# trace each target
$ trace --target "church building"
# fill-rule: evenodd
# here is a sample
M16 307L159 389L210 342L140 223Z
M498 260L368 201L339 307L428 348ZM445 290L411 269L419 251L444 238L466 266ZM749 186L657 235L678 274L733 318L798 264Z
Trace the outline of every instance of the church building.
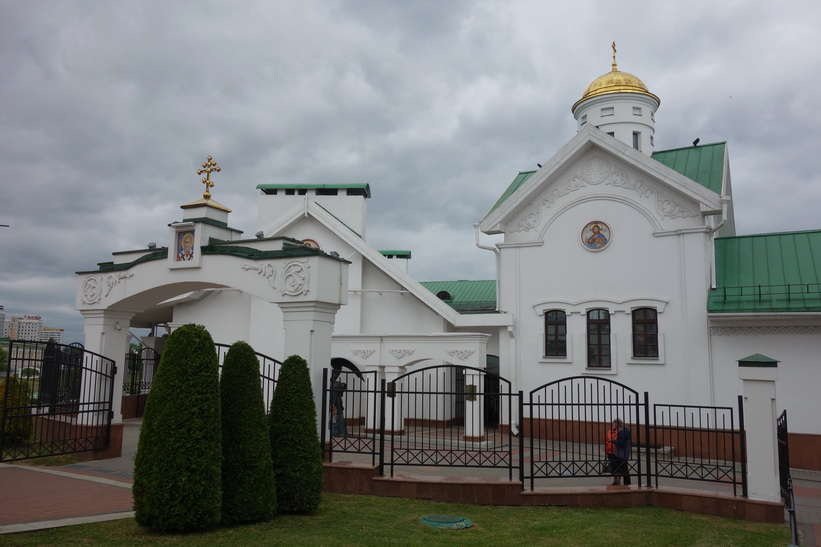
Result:
M289 253L287 241L348 265L337 311L327 319L332 329L331 358L390 381L413 367L449 363L485 369L511 381L513 390L526 392L548 382L572 376L603 376L650 395L652 400L697 405L734 405L741 390L737 361L758 353L778 362L777 408L788 409L794 467L820 468L821 429L816 391L821 375L821 231L736 235L728 143L694 143L671 150L654 150L655 114L661 102L638 77L618 69L614 52L611 70L591 82L571 108L579 131L538 170L521 171L507 184L498 180L500 196L477 225L477 244L496 265L496 280L418 282L407 273L411 250L377 250L366 241L366 211L372 188L367 184L287 183L260 184L256 238L246 239L229 225L229 209L209 196L183 206L184 221L172 225L168 248L120 252L97 272L81 273L78 310L106 307L105 298L92 299L85 281L96 275L100 290L134 282L127 273L140 263L165 260L178 281L206 263L201 259L221 253L257 261L230 268L225 275L270 280L272 288L278 271L260 262L267 253ZM191 322L205 325L217 342L247 341L259 352L284 360L283 309L227 280L219 283L203 278L196 286L173 283L145 298L130 297L124 319L133 327L176 326ZM479 232L502 237L495 246L480 245Z

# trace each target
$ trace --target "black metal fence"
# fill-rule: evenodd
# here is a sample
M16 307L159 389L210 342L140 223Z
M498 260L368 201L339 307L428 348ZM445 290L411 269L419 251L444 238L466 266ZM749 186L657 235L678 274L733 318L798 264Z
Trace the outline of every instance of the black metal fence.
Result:
M379 461L379 474L392 474L397 466L424 467L428 466L471 467L502 470L509 480L519 479L523 487L535 488L547 480L609 476L607 441L612 422L620 418L629 432L632 446L618 471L634 478L636 486L659 484L659 478L706 481L731 489L734 495L747 496L745 437L741 397L738 408L663 404L650 405L648 392L642 394L618 382L598 377L567 378L538 387L527 394L511 393L509 381L486 371L462 366L444 365L420 369L377 386L376 373L338 372L329 383L327 371L323 379L322 442L329 462L342 453L366 455L374 466ZM518 421L520 431L508 425Z
M745 444L745 431L743 421L743 400L739 395L737 415L733 407L718 407L654 404L653 447L663 452L656 454L654 473L656 487L659 477L726 483L733 485L733 494L737 495L737 487L742 487L742 496L747 497Z
M529 453L529 465L522 466L521 482L529 481L531 490L538 479L599 476L610 473L611 462L608 453L607 434L614 420L622 419L634 449L648 445L647 410L647 393L642 401L638 392L615 381L594 377L571 377L543 385L531 391L526 401L522 398L520 414L523 418L523 434L520 439L522 453ZM636 476L638 486L642 486L642 451L636 451L639 457L624 458L619 471L631 476ZM614 457L616 444L610 444ZM525 440L529 441L529 452L525 445ZM645 463L644 469L649 469L649 463Z
M125 372L123 376L123 398L122 409L123 417L134 418L142 417L147 399L161 355L151 347L143 347L137 352L130 352L125 355Z
M795 499L793 487L793 480L791 476L789 458L788 429L787 411L785 409L777 419L776 425L778 449L778 460L781 494L785 504L785 509L788 513L788 517L791 534L791 545L798 545L798 527L796 513Z
M9 360L2 385L0 403L0 461L11 461L107 448L109 444L114 382L116 368L113 360L85 350L80 344L64 345L53 343L14 340L9 343Z
M782 497L786 497L786 491L790 482L790 467L789 454L788 431L787 411L785 409L777 419L776 426L778 449L778 459L780 486L782 493Z
M327 430L328 440L327 460L332 462L334 453L347 453L364 454L370 456L371 465L376 465L377 457L380 453L380 401L379 392L375 387L377 383L377 373L373 371L368 372L332 371L330 381L328 377L329 369L324 369L323 374L323 384L326 388L326 395L323 399L321 412L322 432Z
M509 381L486 371L465 366L442 365L428 367L402 375L387 386L385 406L385 430L391 434L390 450L383 452L384 464L389 466L391 477L396 466L435 466L489 468L507 468L510 480L518 463L513 457L514 439L509 427L500 428L500 414L511 417L513 404Z
M147 394L151 387L158 363L161 355L151 347L143 347L137 352L130 352L125 355L126 370L123 376L123 395L140 395Z

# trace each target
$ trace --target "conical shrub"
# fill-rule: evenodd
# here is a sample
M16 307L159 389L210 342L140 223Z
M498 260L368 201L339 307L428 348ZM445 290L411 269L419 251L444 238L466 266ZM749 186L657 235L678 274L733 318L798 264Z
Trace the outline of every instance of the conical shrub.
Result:
M26 443L29 439L32 428L32 416L30 411L27 386L15 376L11 376L0 382L0 423L3 427L2 436L3 434L3 444L7 446Z
M209 528L219 523L221 516L221 486L222 444L218 361L212 337L204 327L191 324L176 329L169 337L160 360L146 406L135 460L133 492L135 516L139 525L161 532L188 532Z
M267 419L260 381L259 364L254 351L249 344L240 341L233 344L225 356L220 382L220 389L222 408L223 454L222 481L222 524L270 520L276 513L276 494Z
M320 504L323 481L323 471L322 452L317 431L316 411L307 363L301 356L294 355L287 358L282 365L274 395L272 399L269 418L273 465L277 489L277 506L280 512L314 512Z

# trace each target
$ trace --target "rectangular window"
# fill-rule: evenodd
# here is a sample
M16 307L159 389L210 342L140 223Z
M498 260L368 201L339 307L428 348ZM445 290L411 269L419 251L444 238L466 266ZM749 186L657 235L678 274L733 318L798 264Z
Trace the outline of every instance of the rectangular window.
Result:
M657 311L651 308L638 308L632 312L633 352L633 357L638 358L659 358Z
M604 309L594 309L587 312L587 356L589 368L611 368L611 363L610 316L608 310Z
M567 338L566 313L560 310L552 310L545 313L545 356L550 357L567 357Z
M633 115L636 116L642 116L642 111L641 107L633 107Z
M640 132L633 132L632 137L633 135L633 148L640 151L641 150L640 145Z
M614 114L614 107L606 107L601 109L601 117L606 117L615 115Z
M581 125L585 125L587 122L587 114L583 114L581 118Z

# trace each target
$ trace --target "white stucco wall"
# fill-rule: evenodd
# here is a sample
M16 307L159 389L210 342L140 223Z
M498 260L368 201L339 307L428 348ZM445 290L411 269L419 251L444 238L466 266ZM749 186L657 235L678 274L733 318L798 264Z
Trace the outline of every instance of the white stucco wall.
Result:
M795 325L772 325L772 321L762 320L756 325L712 327L710 339L714 388L717 405L734 405L738 395L741 394L742 384L738 377L738 360L759 353L779 361L776 386L777 413L787 409L790 432L821 434L821 423L818 419L818 390L821 384L821 329L816 318L806 320L797 320Z
M516 316L512 356L522 390L528 391L554 379L583 374L602 374L640 391L650 391L655 401L698 404L710 402L708 339L705 299L710 282L709 237L697 203L598 151L586 154L551 187L532 199L532 203L519 218L539 218L539 222L511 222L501 247L501 309ZM612 369L608 370L586 368L586 311L595 308L607 308L611 314ZM660 334L660 358L656 360L632 359L631 310L638 307L657 308ZM544 311L557 308L567 312L568 358L544 358ZM627 179L627 186L583 183L566 192L566 185L585 175L585 170L604 163ZM606 222L613 232L607 249L593 252L583 246L579 237L586 224L594 220ZM679 214L669 218L657 207L656 195L676 202Z
M251 296L237 290L221 289L206 292L202 300L175 306L174 311L174 323L179 324L195 323L203 325L209 332L217 343L232 344L239 340L249 341L248 336L251 319L250 306ZM276 303L268 305L276 307ZM257 352L262 350L254 348Z

